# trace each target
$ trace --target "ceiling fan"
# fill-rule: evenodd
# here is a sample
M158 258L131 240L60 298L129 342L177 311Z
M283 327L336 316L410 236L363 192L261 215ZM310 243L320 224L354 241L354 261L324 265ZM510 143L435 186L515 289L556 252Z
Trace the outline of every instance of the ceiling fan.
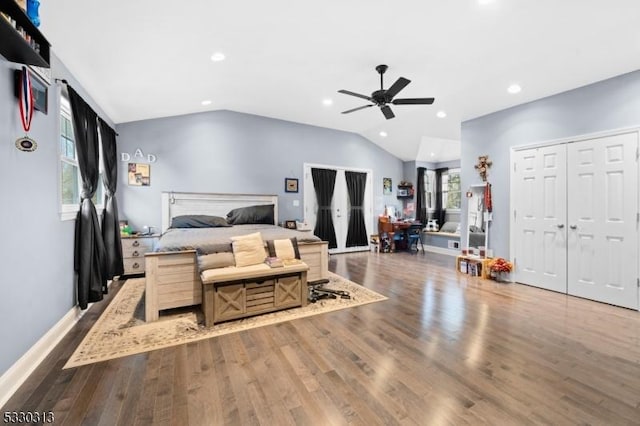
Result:
M341 112L346 114L377 105L381 110L386 119L390 119L395 117L394 113L387 104L390 103L394 105L429 105L434 102L434 98L413 98L393 99L402 89L408 85L411 81L403 77L398 78L394 84L389 88L385 90L383 86L383 75L389 66L380 64L375 69L380 75L380 79L381 89L375 91L369 96L364 95L346 90L340 90L337 92L368 100L373 103Z

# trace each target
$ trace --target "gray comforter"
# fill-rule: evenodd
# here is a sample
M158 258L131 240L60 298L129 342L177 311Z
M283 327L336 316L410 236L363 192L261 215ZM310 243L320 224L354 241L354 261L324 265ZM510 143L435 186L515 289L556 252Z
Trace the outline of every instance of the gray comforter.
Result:
M282 239L296 237L299 243L322 241L319 237L315 236L312 232L305 232L283 228L278 226L261 224L252 224L248 225L235 225L231 227L203 228L173 228L169 229L162 235L155 251L173 251L197 249L200 253L205 253L228 252L232 251L231 241L230 237L260 232L263 240Z

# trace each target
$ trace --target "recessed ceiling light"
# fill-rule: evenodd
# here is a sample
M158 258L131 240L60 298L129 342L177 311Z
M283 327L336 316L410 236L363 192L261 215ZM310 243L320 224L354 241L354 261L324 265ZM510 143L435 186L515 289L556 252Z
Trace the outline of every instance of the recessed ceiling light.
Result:
M478 2L478 4L482 5L486 5L494 2L494 0L477 0Z
M433 153L432 151L430 154L431 157L434 157L435 155L434 151Z
M211 60L215 62L223 61L226 58L224 54L220 52L216 52L211 56Z
M436 114L438 118L445 118L447 115L445 111L438 111L437 114Z
M204 106L210 105L213 102L210 100L204 100L200 103Z
M382 137L387 137L388 134L386 133L388 132L382 131L378 134Z
M333 100L327 98L322 101L323 105L328 106L332 105L333 104Z
M516 94L520 92L521 92L522 89L520 85L516 84L513 84L508 87L507 91L512 94Z

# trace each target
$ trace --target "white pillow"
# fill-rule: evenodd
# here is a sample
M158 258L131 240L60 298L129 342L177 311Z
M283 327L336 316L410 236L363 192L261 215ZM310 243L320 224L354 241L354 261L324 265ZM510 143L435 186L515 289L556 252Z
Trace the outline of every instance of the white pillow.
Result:
M236 266L239 267L254 265L259 264L264 262L265 256L264 242L263 242L261 234L259 232L242 236L231 237L234 257Z

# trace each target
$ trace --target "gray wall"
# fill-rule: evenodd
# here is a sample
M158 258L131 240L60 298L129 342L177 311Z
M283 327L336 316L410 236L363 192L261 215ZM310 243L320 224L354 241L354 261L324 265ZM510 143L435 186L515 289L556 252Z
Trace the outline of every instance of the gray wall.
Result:
M490 245L496 255L505 257L509 256L509 172L510 148L540 142L616 129L640 126L640 70L600 82L468 121L462 124L461 157L461 176L463 188L471 184L481 183L481 179L473 167L479 155L488 154L493 163L487 178L492 184L493 205L494 209L493 222L490 227ZM463 235L463 248L467 237ZM463 200L463 207L466 212L466 205Z
M151 164L151 183L150 187L128 186L126 182L127 162L120 162L119 204L121 209L121 218L126 218L135 229L145 225L161 227L161 191L253 193L267 193L279 195L279 220L303 218L303 163L311 163L373 169L375 215L382 213L385 204L399 205L395 192L388 196L382 196L382 177L392 177L394 187L403 177L402 161L366 139L356 134L230 111L209 112L120 124L117 128L119 151L133 154L139 147L146 156L148 152L157 156L157 162ZM284 177L299 178L300 192L296 194L284 192ZM300 206L293 207L293 200L299 200Z
M0 351L0 374L4 373L75 305L75 288L73 266L73 251L74 221L61 221L59 213L59 179L58 175L59 113L58 87L54 84L49 87L48 100L49 110L48 115L35 111L29 135L39 143L36 152L27 153L16 150L14 143L17 138L24 135L20 122L17 100L14 96L13 72L17 65L6 61L0 56L0 191L3 203L0 213L1 236L0 253L3 274L0 287L0 340L2 347ZM108 121L108 117L100 110L63 65L52 54L52 71L54 76L67 79L80 94Z

